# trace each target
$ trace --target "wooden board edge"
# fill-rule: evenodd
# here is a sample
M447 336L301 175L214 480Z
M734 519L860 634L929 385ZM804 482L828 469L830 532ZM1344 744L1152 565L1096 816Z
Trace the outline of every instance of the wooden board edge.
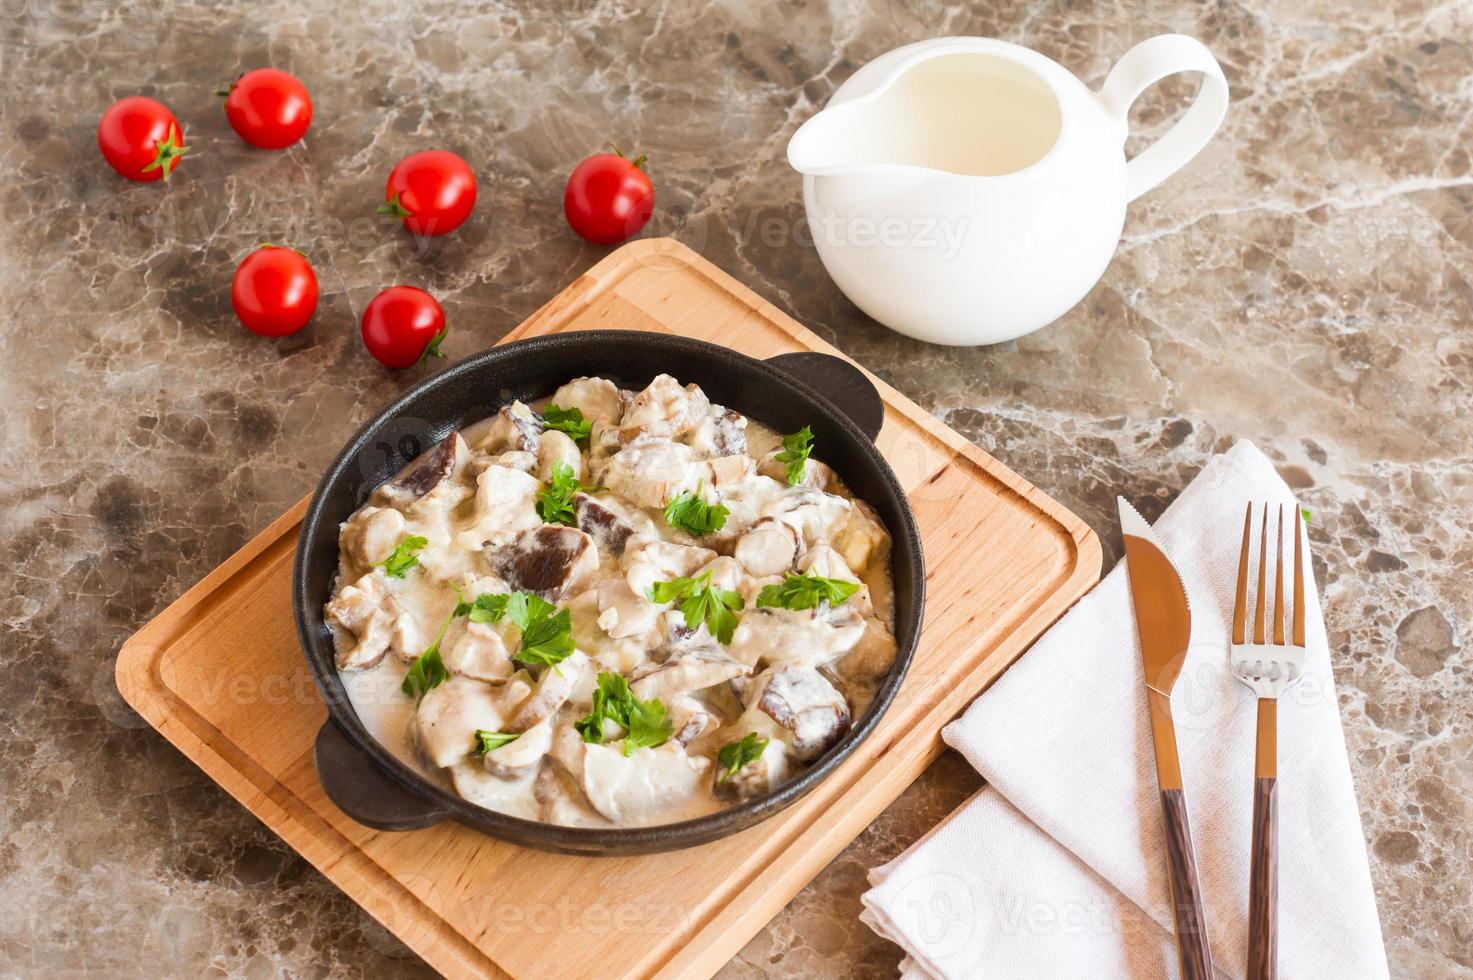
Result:
M307 814L293 814L200 737L170 716L167 701L178 697L149 680L158 654L196 618L210 597L299 523L310 498L309 494L130 637L119 651L114 675L123 698L208 775L388 928L386 917L345 885L345 861L336 852L319 859L317 852L325 846L302 821L325 819L303 800L286 793ZM842 841L833 847L835 824L821 821L836 801L829 801L758 869L747 886L773 876L772 886L761 889L762 900L733 917L727 901L682 941L659 969L660 976L708 976L725 962L888 804L887 798L872 815L867 805L844 810ZM902 414L1054 524L1050 530L1072 542L1072 567L1062 583L967 673L968 682L989 670L998 677L1050 623L1098 579L1102 552L1095 534L1066 508L928 414L916 409ZM846 356L686 246L671 239L646 239L631 243L605 257L503 338L503 342L520 338L547 324L564 318L615 285L633 261L670 261L693 269L786 333L795 346ZM844 797L865 788L865 800L890 792L888 784L901 775L908 785L942 750L939 736L913 748L904 770L888 770L882 778L874 766L844 789ZM477 949L481 962L466 962L430 935L404 941L436 969L451 974L477 975L502 969ZM891 405L910 400L861 366ZM464 941L460 933L439 919L447 938ZM782 860L796 848L805 851L801 862ZM348 846L364 861L373 862L351 841ZM1034 627L1033 622L1048 611L1048 621ZM996 667L997 655L1006 651L1006 663ZM280 816L264 813L268 801ZM685 956L695 945L702 948L692 958ZM921 716L930 726L931 713Z

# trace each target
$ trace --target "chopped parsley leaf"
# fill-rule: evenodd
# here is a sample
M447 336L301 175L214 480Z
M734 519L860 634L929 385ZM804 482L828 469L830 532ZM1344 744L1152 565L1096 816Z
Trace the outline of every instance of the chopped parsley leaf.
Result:
M854 582L806 574L789 574L782 583L765 586L758 595L756 606L761 607L776 607L794 610L813 609L825 601L831 606L841 605L859 590L860 585Z
M591 432L591 422L586 420L580 409L575 407L566 409L550 403L541 413L546 428L558 430L567 434L579 444L585 446L589 443Z
M721 748L717 755L718 762L723 768L717 779L718 784L725 782L733 777L745 766L761 757L770 742L768 738L759 736L756 732L750 732L739 740L730 743Z
M787 478L789 486L795 486L801 483L806 471L806 465L812 451L812 433L809 426L805 426L796 432L782 436L783 450L776 454L775 459L787 465Z
M578 492L595 492L605 488L582 485L578 480L571 465L563 461L559 461L554 464L551 478L546 486L537 493L536 509L539 516L544 522L572 526L575 522L574 498Z
M484 755L519 738L519 733L508 733L478 730L474 733L478 743L477 754Z
M388 557L376 565L384 569L386 575L393 578L404 578L407 571L418 564L417 553L429 543L425 537L418 535L411 535L402 540Z
M702 536L722 529L729 514L729 509L723 504L708 504L701 496L701 485L695 491L683 493L673 498L665 508L664 517L668 526L682 530L696 536Z
M610 721L623 730L623 754L627 757L637 748L656 747L665 743L673 733L673 725L662 702L657 699L642 702L634 696L625 678L616 672L601 672L598 676L590 713L574 725L586 743L602 744L605 740L605 721Z
M740 593L711 586L710 570L697 577L682 577L652 585L649 591L650 598L657 603L678 602L688 628L697 629L703 622L721 644L729 644L738 620L735 612L744 608L745 602Z

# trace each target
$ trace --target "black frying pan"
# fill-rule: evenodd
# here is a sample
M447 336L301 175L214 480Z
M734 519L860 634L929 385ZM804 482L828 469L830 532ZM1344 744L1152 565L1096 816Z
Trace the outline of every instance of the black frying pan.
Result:
M914 519L901 486L873 443L883 421L883 402L863 373L840 359L819 353L783 354L762 362L719 346L671 335L603 329L539 337L489 349L416 386L360 428L329 468L310 502L299 538L294 569L293 604L302 648L330 713L316 740L315 763L326 794L350 817L384 831L420 829L450 819L502 839L542 849L581 854L625 854L674 849L703 843L737 832L791 805L835 769L871 732L894 698L913 657L919 635L924 599L924 560ZM513 817L477 806L421 775L377 742L358 719L336 670L332 640L322 615L337 570L339 525L364 503L372 490L455 430L489 416L514 399L532 402L578 376L602 376L637 391L662 372L701 386L711 399L783 433L811 425L816 455L833 468L857 496L873 505L893 538L897 657L873 702L844 738L797 778L769 794L701 818L661 826L618 829L564 827Z

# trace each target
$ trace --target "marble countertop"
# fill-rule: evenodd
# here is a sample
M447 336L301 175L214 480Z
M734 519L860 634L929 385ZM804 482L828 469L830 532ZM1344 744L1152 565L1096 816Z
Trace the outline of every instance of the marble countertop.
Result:
M416 377L384 372L361 351L355 316L379 287L401 280L426 286L445 303L452 359L488 346L604 253L573 238L561 218L561 183L577 159L611 140L649 153L660 204L652 230L689 243L1083 516L1104 540L1107 568L1121 552L1111 499L1121 492L1154 516L1213 452L1246 437L1264 448L1309 508L1347 736L1392 970L1396 976L1473 976L1473 681L1466 652L1473 623L1473 333L1473 3L1284 2L1181 5L1150 0L957 4L919 0L759 5L691 0L483 4L462 0L257 3L239 8L187 0L41 0L4 6L0 48L0 404L9 473L0 484L0 791L0 974L419 976L429 970L131 713L112 686L113 654L129 634L306 492L348 431ZM1166 30L1200 37L1219 57L1234 99L1222 134L1184 172L1131 207L1119 251L1100 285L1054 326L993 349L942 349L908 341L864 318L827 282L801 222L800 183L782 158L787 138L857 66L901 43L937 34L988 34L1034 46L1095 85L1130 44ZM891 975L899 954L855 921L866 868L894 856L978 787L962 760L948 754L737 956L723 976ZM461 151L482 177L478 212L457 234L422 245L371 217L387 170L403 154L434 145ZM314 325L279 343L249 337L231 317L227 288L237 259L262 240L309 249L324 290ZM184 120L193 152L167 188L122 182L97 158L94 122L111 99L138 92L163 99ZM249 150L230 133L212 91L239 71L266 64L295 72L313 91L317 116L306 142L280 154ZM1158 133L1192 91L1168 82L1136 105L1137 134Z

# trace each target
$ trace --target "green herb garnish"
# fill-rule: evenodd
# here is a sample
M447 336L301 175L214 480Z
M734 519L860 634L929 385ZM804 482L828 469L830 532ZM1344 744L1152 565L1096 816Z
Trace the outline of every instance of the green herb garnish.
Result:
M384 568L386 576L403 579L407 571L418 564L417 552L429 544L425 536L413 535L402 540L388 557L375 565Z
M636 699L623 675L612 672L601 672L598 676L590 713L574 725L586 743L602 744L605 740L605 720L612 721L623 730L623 754L627 757L637 748L656 747L665 743L673 732L673 727L664 704L657 699L642 701Z
M722 645L729 643L737 623L735 612L744 608L745 602L740 593L711 586L711 573L709 570L700 576L692 578L682 577L652 585L649 591L650 598L657 603L678 602L688 628L697 629L703 622Z
M723 769L716 782L724 783L736 775L743 767L761 757L770 742L768 738L759 736L756 732L750 732L739 740L730 743L721 748L717 757Z
M1301 507L1300 510L1303 521L1307 524L1312 522L1312 512L1306 507Z
M578 492L596 492L606 488L586 486L578 481L570 464L559 460L554 464L551 478L546 487L539 491L537 496L536 509L539 516L544 522L573 526L575 522L574 497Z
M575 645L571 635L570 612L564 609L553 614L543 613L531 619L523 629L520 647L512 659L530 665L540 665L554 668L574 652ZM555 608L536 597L530 596L551 610Z
M789 486L795 486L802 482L806 471L806 465L812 450L812 432L808 425L795 432L782 437L783 450L775 455L775 460L787 464L787 478Z
M520 648L513 658L529 665L554 666L571 655L575 647L571 634L571 621L569 610L558 610L556 606L532 593L519 591L509 594L482 593L471 603L458 603L455 616L464 615L473 623L497 623L503 618L509 618L522 632Z
M450 613L440 627L433 641L412 663L401 685L401 690L408 696L418 698L445 681L449 676L440 653L440 644L451 622L459 616L464 615L469 607L458 588L453 586L456 594L456 602Z
M789 574L782 583L765 586L758 595L756 606L761 607L777 607L795 610L813 609L825 601L831 606L841 605L857 592L860 587L858 583L806 574Z
M470 604L465 613L468 617L470 622L479 624L496 623L505 615L511 596L503 594L482 593Z
M722 529L729 514L729 508L719 503L714 505L706 503L701 495L702 484L695 491L683 493L673 498L665 508L664 517L668 526L683 530L695 536L702 536Z
M589 441L591 433L591 422L586 420L580 409L576 408L563 409L555 404L548 404L541 414L546 428L565 432L579 444L586 446Z
M508 733L478 730L474 733L478 743L477 751L479 755L484 755L519 738L519 733Z

